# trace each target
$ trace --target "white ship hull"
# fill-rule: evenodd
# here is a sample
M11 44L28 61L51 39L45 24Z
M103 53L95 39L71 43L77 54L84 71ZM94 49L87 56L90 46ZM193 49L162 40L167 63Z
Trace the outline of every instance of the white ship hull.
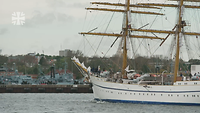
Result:
M195 105L200 105L200 81L182 81L178 82L174 85L147 85L127 84L108 82L107 83L106 78L99 78L94 76L90 76L92 84L93 84L93 91L95 100L109 101L112 102L123 102L136 103L157 104L174 104Z

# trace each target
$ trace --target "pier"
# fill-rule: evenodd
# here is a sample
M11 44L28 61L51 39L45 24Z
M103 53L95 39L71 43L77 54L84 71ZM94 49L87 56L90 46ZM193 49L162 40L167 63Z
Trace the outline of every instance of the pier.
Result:
M93 93L91 85L87 84L85 85L79 84L77 85L0 85L0 93Z

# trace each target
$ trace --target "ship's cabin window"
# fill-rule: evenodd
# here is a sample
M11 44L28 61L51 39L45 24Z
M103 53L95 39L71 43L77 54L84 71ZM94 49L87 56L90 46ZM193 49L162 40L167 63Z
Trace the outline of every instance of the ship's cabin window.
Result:
M197 82L193 83L196 84L197 84Z
M181 83L178 83L178 85L181 85Z
M184 83L184 85L187 85L187 83Z

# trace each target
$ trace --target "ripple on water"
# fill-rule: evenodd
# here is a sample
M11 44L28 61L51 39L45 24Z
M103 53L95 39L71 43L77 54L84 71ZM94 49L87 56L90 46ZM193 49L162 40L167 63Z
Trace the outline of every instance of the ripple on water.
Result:
M199 113L200 109L198 106L184 106L162 105L153 105L142 104L120 103L111 103L103 101L99 101L93 100L93 94L60 94L55 93L49 94L43 94L45 93L39 94L41 93L34 94L30 93L32 94L0 94L0 109L0 113L132 113L130 112L139 113L161 113L159 112L166 113Z

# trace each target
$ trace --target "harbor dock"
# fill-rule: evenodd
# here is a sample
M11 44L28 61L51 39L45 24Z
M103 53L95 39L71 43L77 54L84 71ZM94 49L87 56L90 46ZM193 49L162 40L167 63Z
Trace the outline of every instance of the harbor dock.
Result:
M80 84L76 84L78 85L0 85L0 93L93 93L91 85L87 84L86 85Z

